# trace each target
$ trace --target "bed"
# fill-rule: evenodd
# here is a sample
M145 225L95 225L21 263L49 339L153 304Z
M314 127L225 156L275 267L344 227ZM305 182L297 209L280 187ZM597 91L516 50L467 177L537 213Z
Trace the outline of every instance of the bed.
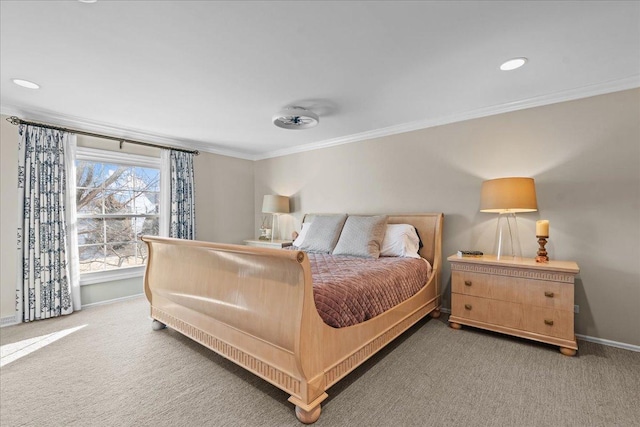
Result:
M429 262L431 270L427 283L412 296L381 314L355 325L337 328L327 325L320 316L315 303L309 254L299 250L284 250L145 236L141 239L148 245L149 256L145 276L145 294L150 303L154 330L169 326L239 365L290 394L288 401L294 404L297 418L304 423L313 423L318 419L329 388L426 315L440 316L440 285L442 268L441 245L443 213L427 213L408 215L388 215L388 224L411 224L416 228L423 243L418 254Z

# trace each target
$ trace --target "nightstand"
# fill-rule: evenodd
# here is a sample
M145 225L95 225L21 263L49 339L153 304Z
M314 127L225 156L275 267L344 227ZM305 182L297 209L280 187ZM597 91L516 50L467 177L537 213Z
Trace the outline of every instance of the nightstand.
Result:
M259 240L244 240L245 245L257 247L273 248L280 249L286 247L291 246L293 242L289 240Z
M574 356L578 348L574 330L574 280L579 271L578 264L570 261L550 261L546 263L537 263L533 258L499 259L486 255L478 258L453 255L447 258L451 264L452 278L451 314L449 318L450 326L455 329L460 329L462 324L560 346L561 354Z

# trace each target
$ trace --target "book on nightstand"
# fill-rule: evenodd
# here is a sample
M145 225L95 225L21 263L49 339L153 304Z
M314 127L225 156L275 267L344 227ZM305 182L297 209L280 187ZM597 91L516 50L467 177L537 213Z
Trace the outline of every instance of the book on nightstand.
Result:
M481 257L483 256L483 252L479 251L464 251L460 250L457 252L457 256L460 257Z

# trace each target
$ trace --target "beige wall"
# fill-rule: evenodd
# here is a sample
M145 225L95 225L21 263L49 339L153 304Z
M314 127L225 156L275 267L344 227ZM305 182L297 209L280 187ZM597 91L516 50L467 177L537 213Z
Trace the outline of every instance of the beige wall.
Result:
M196 234L199 239L231 243L237 243L248 237L253 236L254 212L253 197L254 193L253 170L253 162L212 154L202 153L195 159L196 191ZM0 176L1 180L0 231L1 254L0 263L0 318L5 319L15 315L16 264L17 260L16 243L16 233L18 217L18 210L13 200L17 200L17 164L18 158L17 147L18 141L17 126L11 125L5 120L7 116L2 116L0 126ZM143 281L142 277L81 286L81 294L83 305L96 303L143 293ZM92 138L78 136L78 145L117 150L119 143ZM124 152L149 155L158 155L159 150L128 144L124 144Z
M213 241L223 243L230 243L241 244L243 239L251 238L254 234L254 161L204 153L195 158L194 166L195 172L196 214L196 236L198 240Z
M137 295L143 294L143 277L135 277L133 278L117 280L107 282L81 286L81 301L83 306L105 302Z
M2 115L0 119L0 188L1 192L0 207L0 237L1 241L0 250L0 318L4 319L15 314L17 255L17 238L18 208L16 204L18 199L17 192L18 148L17 126L12 125L6 121L7 116Z
M287 233L298 226L304 212L401 213L441 211L445 213L443 250L447 256L459 249L473 249L491 253L497 216L478 212L481 181L487 179L509 176L528 176L536 179L539 212L519 215L519 226L524 256L533 257L536 251L535 220L550 220L550 237L547 248L552 258L576 261L582 269L576 285L576 302L581 308L576 317L576 333L636 345L640 345L640 240L640 90L631 90L504 114L256 162L254 202L258 211L263 194L291 195L293 214L281 217ZM445 307L450 305L450 269L445 262ZM259 212L256 212L256 229L259 225Z

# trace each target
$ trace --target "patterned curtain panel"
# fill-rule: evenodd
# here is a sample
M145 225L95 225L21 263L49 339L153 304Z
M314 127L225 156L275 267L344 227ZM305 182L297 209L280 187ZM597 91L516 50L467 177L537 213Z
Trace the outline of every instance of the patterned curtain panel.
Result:
M170 191L171 195L170 202L171 207L170 212L170 237L194 240L195 236L194 172L193 163L194 154L180 151L170 150Z
M73 311L72 292L72 281L70 273L67 229L65 200L67 185L67 162L65 156L64 147L74 135L50 129L22 125L19 129L20 140L19 151L18 186L23 215L22 227L18 231L18 249L22 257L21 287L18 291L18 310L25 322L69 314Z

